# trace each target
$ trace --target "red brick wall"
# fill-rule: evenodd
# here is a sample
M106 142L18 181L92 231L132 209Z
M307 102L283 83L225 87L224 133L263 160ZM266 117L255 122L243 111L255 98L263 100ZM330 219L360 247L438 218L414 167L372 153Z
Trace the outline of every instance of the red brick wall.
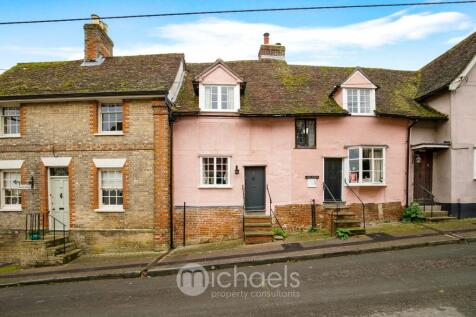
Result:
M276 216L281 224L285 230L289 231L306 230L312 225L311 204L291 204L289 205L281 205L275 206L275 210ZM316 205L316 221L319 225L319 220L322 213L322 208L320 205Z
M186 245L220 241L225 240L239 239L243 238L243 209L239 207L234 208L226 207L186 207L186 228ZM176 246L183 246L183 207L176 207L174 211L174 241Z
M29 181L28 172L26 164L24 163L22 166L20 171L21 175L21 183L24 184L28 183ZM28 200L28 195L30 191L24 190L22 190L21 193L21 205L22 209L24 209L28 208L28 203L27 198Z
M373 203L365 203L365 214L366 222L385 221L397 221L401 220L403 211L403 207L401 202L390 202L381 204ZM350 207L348 211L355 213L358 219L362 220L362 205L356 203L348 205ZM379 216L379 204L381 209Z
M75 219L76 215L75 210L75 198L74 200L75 194L74 196L75 190L75 175L74 162L74 158L70 163L68 167L68 172L69 178L68 176L69 197L70 219L70 227L73 228L75 227Z
M24 136L26 132L26 110L27 110L26 106L22 105L20 107L20 126L19 128L21 137L22 136Z
M155 101L153 105L154 127L154 185L155 189L154 194L154 237L157 249L166 249L169 245L169 218L170 194L169 182L171 181L169 164L170 156L170 130L168 118L168 109L163 101Z
M48 177L47 168L41 161L39 164L39 170L40 168L39 175L40 173L39 182L40 206L40 212L45 213L47 213L49 208L48 207Z
M93 135L94 134L98 132L98 105L99 105L97 101L91 101L90 106L90 115L89 119L90 131Z
M98 209L99 207L99 197L98 176L98 170L93 161L90 164L90 178L91 198L91 209Z

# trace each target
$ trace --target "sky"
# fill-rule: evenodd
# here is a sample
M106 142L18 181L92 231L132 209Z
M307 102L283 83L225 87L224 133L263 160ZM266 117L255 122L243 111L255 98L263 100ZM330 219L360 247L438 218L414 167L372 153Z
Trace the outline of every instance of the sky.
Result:
M225 60L256 59L259 47L263 40L263 33L269 32L271 43L281 43L286 46L286 59L288 63L321 65L373 67L412 70L418 69L476 30L476 4L416 7L373 8L341 10L271 12L193 16L161 17L104 21L109 25L109 34L114 42L114 55L125 55L171 53L185 53L186 62L209 62L221 58ZM201 0L162 1L142 0L129 1L117 0L71 0L54 1L0 0L0 22L8 21L89 17L92 12L100 16L128 15L174 12L287 7L412 2L434 2L439 0L272 0ZM20 25L0 25L0 72L20 62L27 62L81 59L83 55L83 22Z

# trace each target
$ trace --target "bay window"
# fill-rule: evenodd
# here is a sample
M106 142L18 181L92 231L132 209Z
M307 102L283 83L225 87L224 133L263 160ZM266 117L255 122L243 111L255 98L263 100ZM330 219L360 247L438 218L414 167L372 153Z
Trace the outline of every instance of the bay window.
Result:
M200 185L206 187L230 187L230 158L217 156L218 157L200 157L201 170Z
M348 167L347 165L348 173L347 177L348 179L348 184L353 185L366 184L370 185L374 184L377 185L381 185L385 183L385 147L352 147L348 149Z

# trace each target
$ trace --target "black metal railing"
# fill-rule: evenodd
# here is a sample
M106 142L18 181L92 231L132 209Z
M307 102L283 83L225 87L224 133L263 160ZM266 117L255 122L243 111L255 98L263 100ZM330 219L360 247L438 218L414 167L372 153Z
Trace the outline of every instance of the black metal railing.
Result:
M431 219L433 217L433 213L434 205L439 203L435 200L435 195L429 190L420 184L417 184L425 193L429 195L430 198L428 199L422 198L424 199L418 199L414 201L416 201L421 205L423 205L423 209L426 213L426 205L427 207L429 202L430 210L430 215Z
M338 218L340 210L340 208L339 201L337 201L329 188L326 184L327 183L323 182L323 187L324 191L327 191L335 204L336 204L336 207L332 209L331 216L331 236L333 236L337 228L336 227L334 224L335 221L334 220ZM335 210L335 214L334 216L334 212Z
M365 204L359 196L355 192L352 188L347 182L344 178L344 182L346 186L360 202L362 206L362 213L363 227L365 233L366 231L366 223L365 208Z
M269 205L270 211L272 215L275 219L279 227L283 230L284 230L277 217L273 210L272 205L272 199L269 188L268 184L267 183L266 188L268 194L269 200Z
M57 245L57 231L62 233L63 254L66 252L66 225L47 212L48 213L34 213L26 214L25 227L25 240L45 240L46 234L52 231L53 239L53 246L56 247Z
M316 229L317 227L316 207L316 203L315 199L312 199L311 202L311 227L312 229Z
M244 237L245 227L245 212L246 212L245 189L244 185L242 185L242 189L243 203L242 223L243 238L246 238Z
M26 214L25 223L25 240L43 240L45 236L47 230L48 218L48 213L32 213Z

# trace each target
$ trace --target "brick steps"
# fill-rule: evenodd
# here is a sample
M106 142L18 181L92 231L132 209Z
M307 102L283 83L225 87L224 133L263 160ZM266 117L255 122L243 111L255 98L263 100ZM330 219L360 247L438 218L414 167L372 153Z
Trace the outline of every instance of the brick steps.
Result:
M271 217L263 214L247 214L244 219L244 239L246 244L253 244L271 242L273 241L272 221Z

